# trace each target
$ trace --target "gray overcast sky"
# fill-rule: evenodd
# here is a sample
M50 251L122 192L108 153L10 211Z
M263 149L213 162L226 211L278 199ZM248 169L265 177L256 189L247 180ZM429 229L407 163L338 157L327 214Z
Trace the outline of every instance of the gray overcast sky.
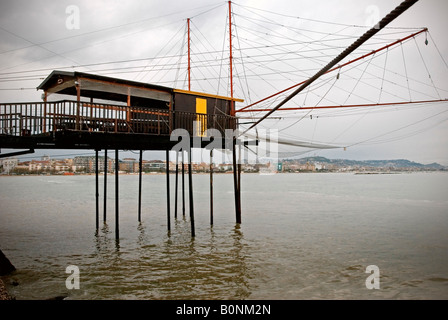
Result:
M190 1L3 1L0 6L0 102L39 101L42 94L34 89L54 69L77 70L186 89L186 18L192 18L192 90L229 95L228 68L227 1L194 0ZM311 76L363 33L372 22L383 17L402 1L303 1L289 0L267 1L233 1L235 96L246 99L239 107L243 107ZM287 106L316 106L443 99L448 97L448 42L446 38L448 2L443 0L420 0L376 37L346 60L352 59L426 27L429 31L427 47L424 34L363 61L352 68L342 69L339 81L335 81L335 74L324 77L310 90L294 98ZM319 143L331 143L348 149L316 150L304 155L319 155L335 158L366 159L391 159L404 158L425 163L438 162L448 166L448 102L431 104L343 110L331 109L320 111L280 112L273 115L283 118L264 121L260 128L277 128L282 138ZM273 107L280 100L271 100L261 106ZM240 113L245 117L259 117L261 113ZM282 146L280 151L290 151Z

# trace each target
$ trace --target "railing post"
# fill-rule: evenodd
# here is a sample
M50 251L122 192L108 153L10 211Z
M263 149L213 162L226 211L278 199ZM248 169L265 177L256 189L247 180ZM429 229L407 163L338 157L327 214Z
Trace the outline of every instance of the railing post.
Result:
M14 118L10 117L10 122L9 127L11 132L13 132L13 126L14 128L13 123L13 119ZM10 112L12 113L12 105L10 108ZM14 135L17 135L17 132L15 132ZM14 112L17 113L17 112L18 111Z
M43 119L42 123L43 127L42 129L43 133L45 133L47 132L46 125L47 108L47 93L45 90L44 95L44 104L43 115Z
M76 85L77 97L77 104L76 117L75 130L79 130L81 129L80 122L80 88L80 84Z

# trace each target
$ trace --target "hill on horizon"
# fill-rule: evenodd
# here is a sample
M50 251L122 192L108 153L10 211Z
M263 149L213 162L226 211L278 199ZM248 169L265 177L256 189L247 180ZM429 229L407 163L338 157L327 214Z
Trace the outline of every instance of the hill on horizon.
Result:
M430 169L434 169L438 170L447 169L446 167L434 162L429 164L423 164L416 162L404 159L384 160L360 160L338 159L329 159L324 157L318 156L308 157L296 159L286 159L283 161L295 161L304 164L308 162L313 163L325 163L337 165L342 166L365 166L379 168L407 168Z

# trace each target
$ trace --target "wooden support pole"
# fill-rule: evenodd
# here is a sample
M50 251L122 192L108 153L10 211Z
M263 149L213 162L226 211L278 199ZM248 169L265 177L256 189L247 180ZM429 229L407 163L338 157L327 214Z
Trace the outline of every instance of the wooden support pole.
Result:
M139 181L138 206L138 222L141 222L141 203L142 185L142 164L143 150L140 150L139 161Z
M242 169L241 158L241 144L239 147L238 161L237 165L238 181L237 189L238 191L238 203L239 223L241 224L242 220L241 222L241 173Z
M184 150L182 150L182 159L181 157L182 163L182 211L184 218L185 216L185 163L184 154Z
M210 225L213 226L213 149L211 149L210 152Z
M115 237L118 241L119 237L119 151L117 148L115 151Z
M236 223L239 224L241 223L241 213L239 203L239 199L238 184L239 186L238 179L238 174L236 152L236 137L234 137L233 140L233 168L234 187L235 205L236 219Z
M107 204L107 182L108 164L107 149L105 149L104 158L104 193L103 216L103 220L104 224L106 222Z
M178 165L179 165L178 161L178 157L179 155L177 150L176 152L176 159L175 184L175 211L174 216L176 220L177 218L178 200L178 176L179 170Z
M167 226L169 232L171 230L170 211L170 186L169 167L169 150L166 150L166 178L167 196Z
M189 153L188 169L189 181L189 200L190 216L191 232L191 236L195 238L195 229L194 214L193 193L192 171L192 151L190 146Z
M98 153L98 149L96 149L95 152L95 188L96 208L96 230L100 229L99 228L99 164Z

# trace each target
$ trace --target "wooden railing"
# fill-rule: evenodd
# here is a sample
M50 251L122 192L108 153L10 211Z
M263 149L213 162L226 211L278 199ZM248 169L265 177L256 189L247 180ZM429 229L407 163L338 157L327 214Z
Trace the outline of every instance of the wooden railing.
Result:
M223 134L226 129L236 129L236 118L225 115L210 115L141 107L115 105L81 102L64 100L53 102L19 103L12 103L0 104L0 134L19 136L35 135L58 131L67 130L95 132L130 133L161 135L170 135L174 129L185 129L191 135L195 132L202 135L206 129L213 128L218 130Z

